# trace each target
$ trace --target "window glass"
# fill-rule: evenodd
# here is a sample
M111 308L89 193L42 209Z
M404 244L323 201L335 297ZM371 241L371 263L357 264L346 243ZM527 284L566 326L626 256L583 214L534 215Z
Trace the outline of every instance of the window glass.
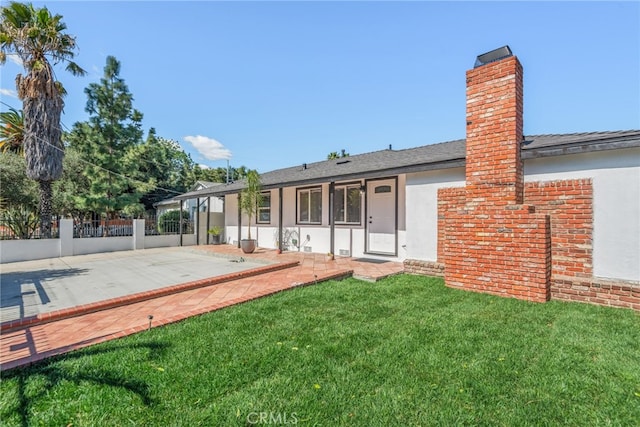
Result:
M262 199L258 209L257 221L260 223L271 223L271 196L270 191L266 193L262 193Z
M315 223L321 223L322 219L322 196L321 189L315 189L311 191L310 209L311 215L310 222Z
M304 189L298 190L298 223L321 223L322 219L322 190L319 188Z
M361 203L360 184L352 185L336 187L334 193L334 219L336 223L354 223L359 224L361 220Z
M391 186L387 185L382 185L384 186L379 186L375 188L374 192L377 193L390 193L391 191Z

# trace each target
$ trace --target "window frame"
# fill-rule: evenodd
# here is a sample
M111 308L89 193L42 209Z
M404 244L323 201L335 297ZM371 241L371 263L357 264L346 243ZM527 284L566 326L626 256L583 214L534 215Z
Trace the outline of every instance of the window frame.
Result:
M296 190L296 224L303 225L322 225L323 194L323 187L320 185L317 186L314 186L298 188ZM312 200L311 195L312 192L320 192L320 220L316 222L317 221L311 221L311 214L312 210L311 201ZM308 211L308 218L306 221L301 218L301 214L300 207L301 209L300 195L305 192L309 194L307 207Z
M363 184L359 181L354 182L335 184L334 189L334 202L333 200L334 210L332 218L335 224L335 225L358 226L362 225L362 217L363 199L361 190L360 190ZM359 198L359 213L357 222L352 222L347 220L348 204L348 192L349 188L357 190ZM344 204L343 205L345 217L343 221L336 218L336 214L338 203ZM336 195L338 189L344 189L344 196L342 201L338 201Z
M268 198L269 201L268 206L258 206L256 212L256 224L271 224L271 192L269 191L265 191L261 193L262 199L263 201ZM265 210L268 211L268 220L266 221L261 220L260 212Z

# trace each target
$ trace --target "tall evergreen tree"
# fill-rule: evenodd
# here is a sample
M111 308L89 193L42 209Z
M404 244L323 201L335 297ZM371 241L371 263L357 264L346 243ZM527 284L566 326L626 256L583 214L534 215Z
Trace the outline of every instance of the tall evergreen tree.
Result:
M137 175L138 163L134 155L130 154L133 148L142 143L143 132L141 128L142 113L133 108L133 97L124 81L120 76L120 62L109 55L100 83L92 83L84 90L88 98L85 109L90 115L88 122L76 122L69 136L70 145L80 153L84 159L90 159L91 163L86 165L85 174L90 182L89 194L84 197L83 204L85 209L96 212L104 212L107 220L119 213L139 213L142 208L140 201L142 194L149 189L149 186L131 178Z
M12 2L0 9L0 64L4 64L8 54L18 55L26 71L26 76L19 74L15 80L19 98L23 101L24 123L23 134L27 176L39 183L40 197L40 222L41 234L45 237L51 237L52 183L62 175L62 162L64 154L64 147L61 142L60 118L63 106L62 98L65 92L61 83L56 80L52 65L62 62L66 64L66 70L75 75L82 75L86 72L73 61L75 47L75 37L65 33L66 28L61 15L52 15L46 7L36 8L31 4Z
M151 128L146 141L142 144L133 148L130 154L138 161L137 178L154 186L150 191L143 195L141 200L147 210L153 209L153 204L160 201L188 191L195 181L195 164L189 155L185 153L179 144L175 141L156 136L155 128Z

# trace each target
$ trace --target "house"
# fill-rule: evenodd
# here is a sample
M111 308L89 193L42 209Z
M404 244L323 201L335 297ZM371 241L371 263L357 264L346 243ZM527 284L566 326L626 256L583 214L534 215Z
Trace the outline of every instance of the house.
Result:
M197 199L188 199L184 201L176 197L163 200L154 204L156 211L156 218L169 211L174 211L179 209L182 202L182 209L189 213L189 218L194 221L194 234L196 234L196 244L204 243L208 243L210 239L207 231L214 226L224 227L224 199L217 197L209 197L201 200ZM192 187L190 191L195 192L207 190L211 190L224 185L223 183L204 181L198 180Z
M640 309L640 130L615 131L550 135L523 135L523 100L522 66L507 46L477 57L476 66L467 72L467 139L401 150L388 149L281 169L261 174L265 198L251 227L259 247L401 261L407 272L443 276L448 286L537 301L553 298L585 301ZM238 195L244 183L238 182L183 194L176 199L223 197L226 243L237 244L247 233L246 219L238 211Z
M219 198L214 197L200 205L200 209L197 209L196 199L190 199L183 203L183 209L187 211L192 219L196 211L203 212L207 212L207 206L206 202L210 202L209 212L223 212L223 200ZM156 216L160 216L164 213L169 211L178 210L180 205L180 200L174 197L157 202L153 205L156 209ZM205 181L198 180L191 188L190 192L197 191L223 185L222 183Z

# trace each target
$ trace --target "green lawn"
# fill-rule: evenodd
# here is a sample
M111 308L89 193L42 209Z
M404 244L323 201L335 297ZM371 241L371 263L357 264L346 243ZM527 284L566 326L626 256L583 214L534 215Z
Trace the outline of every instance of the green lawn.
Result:
M536 304L445 288L440 279L401 275L374 284L353 279L297 289L55 358L33 367L4 373L0 387L0 419L3 425L102 426L163 426L281 424L332 426L502 425L507 426L546 425L638 425L640 418L640 315L632 311L558 302Z

